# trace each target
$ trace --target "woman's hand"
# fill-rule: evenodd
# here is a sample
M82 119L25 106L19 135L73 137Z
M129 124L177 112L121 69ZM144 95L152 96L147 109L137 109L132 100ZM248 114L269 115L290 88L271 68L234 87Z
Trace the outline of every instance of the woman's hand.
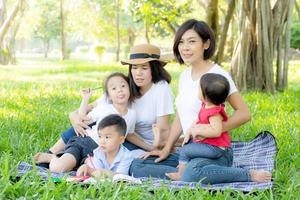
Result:
M91 119L87 116L81 116L76 112L72 112L69 117L72 125L75 131L78 136L83 136L87 135L87 131L86 133L85 129L90 129L90 127L88 126L91 122Z
M169 156L170 152L170 151L165 148L161 150L156 150L149 152L145 153L141 158L143 159L147 159L150 156L156 156L159 158L155 159L155 161L153 162L157 163L161 161L166 159Z

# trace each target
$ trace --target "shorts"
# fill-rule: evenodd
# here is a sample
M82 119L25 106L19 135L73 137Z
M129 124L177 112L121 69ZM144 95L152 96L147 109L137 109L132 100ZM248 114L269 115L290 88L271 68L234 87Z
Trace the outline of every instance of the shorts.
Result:
M90 137L85 137L75 136L71 138L70 139L67 144L63 153L69 153L75 157L76 161L76 167L77 167L84 163L84 162L88 155L93 155L93 150L97 148L98 146L98 144Z

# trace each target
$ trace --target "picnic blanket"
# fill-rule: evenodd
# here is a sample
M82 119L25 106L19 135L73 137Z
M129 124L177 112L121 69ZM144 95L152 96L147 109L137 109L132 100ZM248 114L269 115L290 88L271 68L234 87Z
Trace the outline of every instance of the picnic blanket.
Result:
M237 141L232 142L232 146L234 154L233 166L247 169L266 170L271 172L274 168L275 162L275 157L277 153L277 147L275 138L269 131L265 131L260 133L252 140L248 142L241 142ZM255 190L260 190L271 189L273 185L272 181L267 183L247 182L238 182L230 183L214 184L210 185L192 182L175 181L165 180L156 178L143 177L141 180L143 186L153 188L168 187L171 189L177 190L184 187L187 187L191 189L196 189L200 187L204 189L217 190L223 190L227 189L238 190L248 192ZM48 169L41 167L37 166L35 167L30 164L23 162L21 162L18 167L17 176L21 176L26 174L36 168L36 174L40 175L43 179L54 178L61 178L65 177L69 175L74 175L76 172L64 173L50 173Z

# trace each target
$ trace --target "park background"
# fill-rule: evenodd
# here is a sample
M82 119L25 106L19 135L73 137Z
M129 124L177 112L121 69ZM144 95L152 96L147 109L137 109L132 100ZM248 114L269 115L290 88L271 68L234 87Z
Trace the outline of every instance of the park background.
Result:
M299 131L300 79L300 19L299 0L206 0L138 0L134 1L84 0L0 0L0 129L1 133L0 146L0 199L77 199L81 198L138 199L222 199L226 198L259 199L298 199L300 195L300 135ZM55 184L50 181L43 182L37 177L28 176L16 181L11 177L15 177L17 165L21 161L31 162L35 152L45 150L59 138L61 132L69 126L68 114L79 106L80 100L80 88L101 86L105 76L114 71L121 71L127 74L127 68L120 65L119 60L127 57L131 45L142 43L151 43L161 47L163 58L171 61L165 68L173 75L171 84L175 97L177 93L178 76L187 66L179 66L173 59L172 46L176 30L180 24L191 17L208 22L216 34L217 48L213 61L221 65L230 72L250 108L252 121L230 132L233 140L250 141L259 131L270 130L277 139L279 152L276 158L276 169L273 173L274 185L272 190L247 194L230 190L223 192L210 193L209 191L184 189L177 192L171 191L166 187L151 193L142 188L123 185L112 186L106 183L87 188L65 183ZM100 89L93 97L95 99L103 93Z

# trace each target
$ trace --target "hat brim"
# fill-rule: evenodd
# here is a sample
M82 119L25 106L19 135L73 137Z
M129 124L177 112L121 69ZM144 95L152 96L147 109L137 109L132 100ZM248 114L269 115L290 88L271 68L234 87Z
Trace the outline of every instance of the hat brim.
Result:
M156 60L160 62L162 66L164 66L168 63L167 62L159 59L153 58L143 58L141 59L127 59L121 60L121 64L126 65L136 65L146 63L150 61L152 61Z

